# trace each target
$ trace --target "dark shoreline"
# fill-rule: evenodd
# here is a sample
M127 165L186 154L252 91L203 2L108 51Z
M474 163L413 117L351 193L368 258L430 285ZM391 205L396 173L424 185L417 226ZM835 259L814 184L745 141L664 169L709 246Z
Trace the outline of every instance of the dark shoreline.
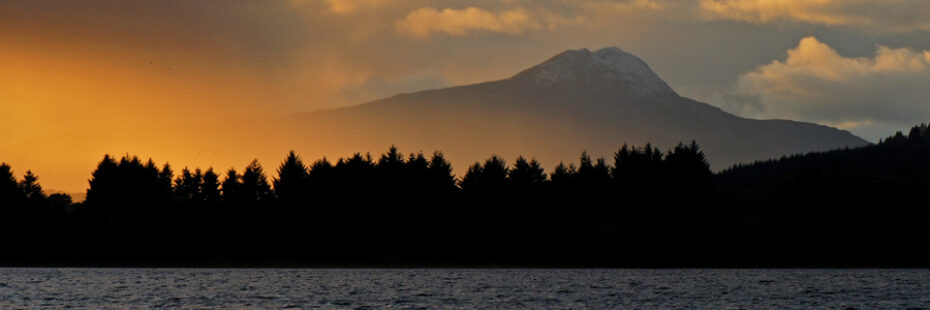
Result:
M231 168L222 182L216 172L184 169L177 178L168 164L162 168L128 155L119 160L106 156L92 176L86 202L73 205L66 196L45 196L31 172L19 183L6 165L0 165L0 265L17 266L286 267L378 267L663 268L827 268L929 267L930 213L930 127L922 125L871 146L787 157L712 173L696 142L664 152L650 146L619 148L613 164L581 154L579 166L561 164L549 175L538 162L520 157L512 166L496 156L470 167L464 177L453 176L450 164L437 152L429 160L422 153L405 155L393 147L378 158L356 154L332 164L322 159L308 166L292 151L270 181L256 160L241 174Z

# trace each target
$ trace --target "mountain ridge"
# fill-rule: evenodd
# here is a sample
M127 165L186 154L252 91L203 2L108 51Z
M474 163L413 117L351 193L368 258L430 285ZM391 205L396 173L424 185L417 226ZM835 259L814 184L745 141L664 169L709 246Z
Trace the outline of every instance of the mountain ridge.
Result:
M656 94L671 95L678 94L669 86L641 59L616 47L608 47L592 52L585 48L577 50L568 50L556 55L537 65L522 71L510 78L517 80L523 79L538 83L544 88L556 83L581 79L589 82L595 78L610 80L626 79L640 85L644 91L651 91ZM592 77L596 74L600 75Z
M641 59L618 48L605 48L592 52L586 49L565 51L517 74L501 80L400 94L349 107L301 114L293 119L299 124L309 124L314 132L340 132L349 143L340 151L349 152L384 148L391 145L422 150L443 150L461 167L495 153L507 157L528 154L539 156L544 162L572 162L583 149L596 156L609 156L622 144L641 145L651 143L664 149L682 142L697 141L707 153L715 171L737 164L801 153L864 145L868 142L845 131L817 124L785 120L756 120L739 117L714 106L678 95Z

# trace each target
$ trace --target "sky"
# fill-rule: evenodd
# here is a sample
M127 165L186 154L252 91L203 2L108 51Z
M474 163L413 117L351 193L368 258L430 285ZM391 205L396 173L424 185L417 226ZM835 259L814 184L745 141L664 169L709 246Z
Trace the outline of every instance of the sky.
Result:
M199 149L200 140L184 138L191 130L222 136L223 128L262 127L262 117L342 107L405 92L503 79L567 49L618 47L642 58L681 95L703 101L743 117L792 119L841 127L872 141L930 119L930 0L518 0L432 1L422 0L142 1L88 0L84 1L0 0L0 161L8 162L20 174L31 168L50 190L81 191L101 154L140 154L182 166L244 166L250 159Z

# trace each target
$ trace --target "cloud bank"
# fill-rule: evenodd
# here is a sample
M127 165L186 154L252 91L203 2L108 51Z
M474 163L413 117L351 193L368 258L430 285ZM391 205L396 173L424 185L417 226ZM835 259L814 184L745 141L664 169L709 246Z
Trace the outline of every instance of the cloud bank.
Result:
M396 26L398 30L419 37L427 37L433 33L443 33L451 35L465 35L473 31L483 31L516 35L529 30L539 29L543 26L528 15L526 10L520 8L498 12L491 12L475 7L469 7L460 10L447 8L440 10L429 7L425 7L416 10L407 15L404 19L397 22Z
M389 0L326 0L326 1L330 8L330 11L337 14L343 14L355 12L358 8L375 7L387 4L391 1Z
M844 127L853 130L877 126L884 127L903 127L930 120L930 51L917 52L909 49L878 46L874 57L856 58L846 57L840 54L833 48L813 37L806 37L794 48L789 50L786 61L773 61L739 77L729 101L728 108L741 115L764 118L781 118L810 121Z
M922 0L700 0L699 9L705 18L741 21L760 24L783 20L826 25L853 25L873 27L894 31L930 30L930 2Z

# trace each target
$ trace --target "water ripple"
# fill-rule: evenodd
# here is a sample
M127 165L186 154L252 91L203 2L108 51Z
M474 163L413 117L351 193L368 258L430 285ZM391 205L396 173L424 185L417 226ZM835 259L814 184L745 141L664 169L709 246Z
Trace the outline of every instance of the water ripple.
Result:
M930 302L930 270L640 270L424 269L116 269L0 268L0 309L133 309L137 308L232 309L515 309L575 309L580 308L615 309L926 309Z

